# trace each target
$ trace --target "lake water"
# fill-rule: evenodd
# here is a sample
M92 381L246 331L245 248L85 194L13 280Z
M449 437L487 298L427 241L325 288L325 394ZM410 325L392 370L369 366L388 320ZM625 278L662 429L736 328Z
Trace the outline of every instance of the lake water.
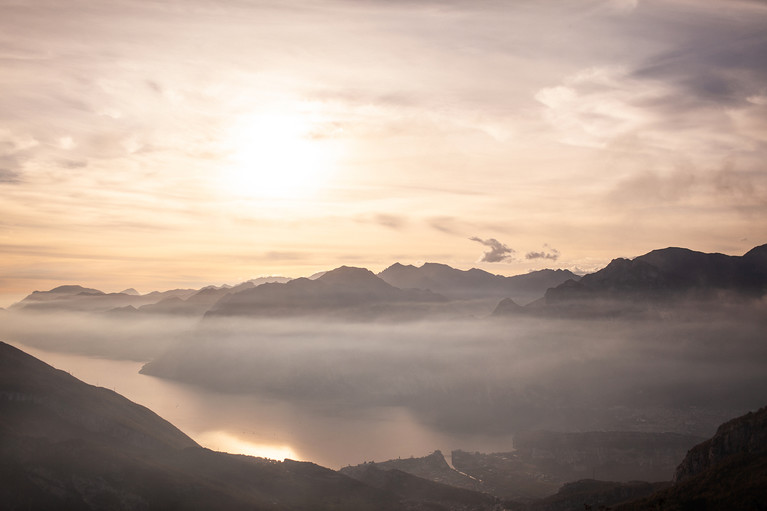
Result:
M400 408L382 408L346 413L342 416L326 414L308 407L247 394L225 394L140 374L141 362L107 359L47 351L14 342L9 343L55 367L67 371L84 382L114 390L131 400L147 407L169 421L203 446L216 450L279 459L287 458L310 461L335 469L368 461L382 461L398 457L423 456L440 448L450 462L449 455L453 449L486 452L511 451L512 437L496 437L453 435L434 430L415 420L407 410Z

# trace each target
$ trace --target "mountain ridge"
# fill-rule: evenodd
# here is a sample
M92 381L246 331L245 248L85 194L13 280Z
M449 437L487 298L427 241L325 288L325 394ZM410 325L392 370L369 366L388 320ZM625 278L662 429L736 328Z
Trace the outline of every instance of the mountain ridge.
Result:
M767 291L767 244L754 248L742 256L732 256L716 253L705 253L677 247L654 250L633 259L615 258L603 269L583 277L575 283L569 281L547 291L544 297L547 305L591 298L650 299L677 297L710 298L726 293L748 297L762 297Z

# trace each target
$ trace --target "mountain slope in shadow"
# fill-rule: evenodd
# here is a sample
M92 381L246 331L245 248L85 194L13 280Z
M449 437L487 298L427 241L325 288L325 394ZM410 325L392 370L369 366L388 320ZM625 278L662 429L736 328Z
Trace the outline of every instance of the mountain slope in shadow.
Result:
M283 462L216 452L201 447L179 430L149 410L109 390L85 384L63 371L57 370L6 343L0 343L0 499L4 509L141 510L145 509L384 510L423 508L418 500L408 500L391 491L373 487L312 463L287 460ZM438 510L461 509L461 503L442 502L428 508ZM477 509L491 509L488 505Z
M722 424L712 438L693 447L678 467L674 479L674 485L649 497L615 508L621 511L654 510L679 511L689 510L712 511L738 510L743 511L761 511L767 509L767 407L755 411Z
M758 298L767 293L767 244L755 248L742 256L732 256L716 253L705 253L674 247L652 251L631 260L621 258L615 259L606 267L592 274L586 275L577 282L567 282L547 291L545 297L547 305L572 300L581 300L591 298L610 298L647 300L693 298L705 299L726 296L749 298Z

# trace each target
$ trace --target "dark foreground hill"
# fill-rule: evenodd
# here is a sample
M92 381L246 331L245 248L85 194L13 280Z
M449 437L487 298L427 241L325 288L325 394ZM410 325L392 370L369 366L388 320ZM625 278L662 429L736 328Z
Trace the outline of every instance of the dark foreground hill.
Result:
M113 509L118 510L183 509L333 510L464 509L464 500L452 502L449 495L431 503L414 494L415 498L386 489L376 488L314 464L287 460L283 462L216 452L202 448L176 428L149 410L109 390L88 385L4 343L0 343L0 500L3 509L14 510L62 509L75 510ZM491 509L495 506L481 497L472 509Z

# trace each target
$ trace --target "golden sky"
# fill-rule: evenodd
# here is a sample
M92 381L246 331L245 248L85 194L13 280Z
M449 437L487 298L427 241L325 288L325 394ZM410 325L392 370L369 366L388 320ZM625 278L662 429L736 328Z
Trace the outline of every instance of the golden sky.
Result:
M590 272L617 256L632 257L668 245L737 255L767 241L767 5L761 1L625 0L497 1L355 0L273 1L243 0L0 0L0 306L31 292L74 282L112 292L132 286L141 291L237 282L264 275L300 276L346 264L379 271L396 261L411 265L429 261L511 275L552 266Z

